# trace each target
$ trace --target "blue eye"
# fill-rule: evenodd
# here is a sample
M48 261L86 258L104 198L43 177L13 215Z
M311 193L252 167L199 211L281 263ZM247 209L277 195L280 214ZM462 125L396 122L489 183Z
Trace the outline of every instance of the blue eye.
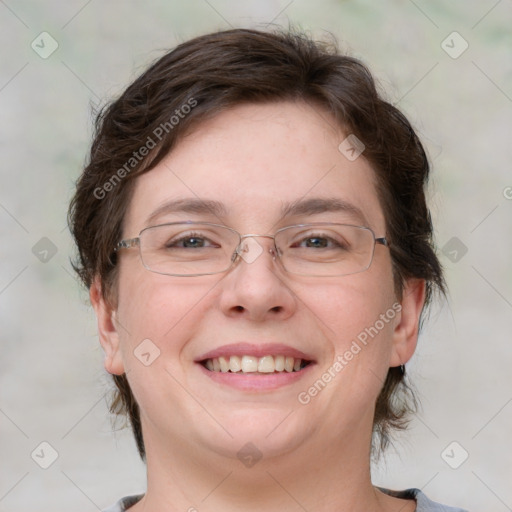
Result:
M339 237L338 236L338 240L328 236L312 235L314 236L303 237L299 242L292 244L291 248L292 247L320 249L327 249L346 250L349 248L349 244Z
M178 243L181 243L184 248L197 247L204 247L205 243L205 239L198 237L188 237L178 240ZM176 245L176 243L171 245L169 244L168 246Z
M180 249L189 249L211 247L218 247L218 245L212 242L207 238L198 233L191 233L184 236L180 236L179 238L174 238L166 242L165 247L169 249L175 248Z
M326 248L329 244L329 240L327 238L323 237L310 237L303 240L306 241L306 247L322 248Z

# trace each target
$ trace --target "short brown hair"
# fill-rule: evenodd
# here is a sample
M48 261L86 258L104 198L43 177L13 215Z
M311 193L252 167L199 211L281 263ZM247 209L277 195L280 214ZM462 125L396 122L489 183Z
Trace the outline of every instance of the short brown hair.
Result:
M113 248L122 236L123 219L131 198L136 177L156 166L172 149L184 134L202 121L238 104L301 100L327 109L346 132L354 134L365 146L364 156L375 170L380 203L385 216L397 296L401 297L405 279L414 278L426 279L426 306L430 303L435 291L445 292L442 268L434 250L431 218L425 197L425 188L429 174L429 163L422 145L410 124L400 111L380 96L370 72L359 60L340 53L335 44L315 41L304 34L293 31L264 31L236 29L201 36L183 43L156 61L115 100L100 111L96 118L95 133L88 162L77 183L76 193L70 204L68 219L79 253L73 266L86 287L90 287L95 277L101 278L103 298L115 307L117 268ZM410 392L400 368L390 368L375 407L374 431L382 449L389 440L390 428L403 428L415 402L405 396ZM139 410L125 375L113 375L117 389L110 412L128 414L141 458L145 457Z

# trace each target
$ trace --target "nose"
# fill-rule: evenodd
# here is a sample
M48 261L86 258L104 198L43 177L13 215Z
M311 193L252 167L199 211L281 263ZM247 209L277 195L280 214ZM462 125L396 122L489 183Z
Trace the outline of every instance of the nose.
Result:
M292 315L296 308L296 299L282 270L277 257L272 237L264 235L245 235L238 251L238 261L221 282L222 289L220 303L221 309L227 316L243 318L254 321L262 321L272 319L284 320Z

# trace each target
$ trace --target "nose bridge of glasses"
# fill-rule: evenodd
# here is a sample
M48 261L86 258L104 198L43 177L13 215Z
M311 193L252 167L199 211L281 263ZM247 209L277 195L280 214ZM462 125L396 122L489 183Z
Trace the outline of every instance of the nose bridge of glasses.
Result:
M255 238L270 238L273 242L271 247L268 250L275 260L276 255L275 252L275 236L271 235L249 233L249 234L240 235L240 243L235 252L235 255L238 255L248 263L251 263L262 254L265 250L259 242Z
M249 234L240 235L240 237L241 241L242 241L247 238L259 238L257 237L264 238L269 238L273 240L275 240L275 235L259 234L253 234L249 233Z

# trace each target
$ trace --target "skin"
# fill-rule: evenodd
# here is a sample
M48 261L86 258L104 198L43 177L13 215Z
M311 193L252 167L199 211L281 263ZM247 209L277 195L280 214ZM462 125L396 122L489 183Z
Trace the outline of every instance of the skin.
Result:
M242 260L227 273L200 277L169 277L145 270L135 248L121 253L117 304L113 309L101 297L101 282L97 278L89 293L98 318L99 337L105 353L105 367L112 375L126 373L140 408L147 456L148 492L130 511L177 510L246 511L414 511L416 502L389 497L371 486L369 458L374 405L389 368L406 363L414 352L425 291L423 280L409 280L404 288L400 311L306 406L299 403L296 395L308 389L350 346L354 339L396 303L389 249L377 244L372 265L364 272L343 277L314 278L287 274L271 259L269 238L256 239L265 251L250 264ZM227 207L226 217L168 213L153 224L183 220L201 220L225 224L243 233L269 234L284 226L302 222L358 222L346 214L328 212L307 217L282 219L281 203L311 197L344 199L359 207L376 236L385 236L385 221L374 184L374 172L363 156L351 162L337 149L346 136L327 113L304 103L281 103L237 106L199 125L156 167L139 178L124 222L123 237L135 237L145 226L148 215L169 199L198 198L219 200ZM267 341L283 343L313 355L316 363L302 379L272 391L248 392L215 383L200 370L194 359L212 349L242 340L256 344ZM160 349L160 356L149 366L142 365L132 352L146 338ZM249 441L263 456L255 465L246 468L236 454Z

